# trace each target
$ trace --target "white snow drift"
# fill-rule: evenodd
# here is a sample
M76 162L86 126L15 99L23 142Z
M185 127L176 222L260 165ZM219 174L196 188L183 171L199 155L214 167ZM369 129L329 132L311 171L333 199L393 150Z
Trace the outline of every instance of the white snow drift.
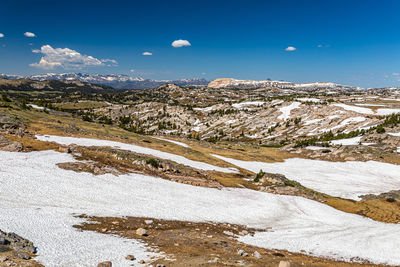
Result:
M297 108L299 107L301 103L299 102L294 102L289 105L284 107L279 108L279 111L283 113L279 116L278 115L278 119L283 120L285 120L289 118L292 110Z
M273 249L285 249L296 252L302 250L315 256L323 256L348 260L355 256L372 262L396 265L400 264L400 236L395 234L400 231L400 225L380 223L357 215L342 212L320 203L300 197L276 195L245 189L225 189L221 190L191 186L152 177L135 174L115 176L108 174L96 176L88 173L78 173L58 168L55 163L73 160L72 155L51 151L28 153L0 152L0 215L0 230L13 231L28 238L38 246L38 260L48 266L92 266L104 259L113 260L116 266L126 266L128 262L122 258L128 253L140 257L145 253L142 246L138 242L94 233L76 231L70 226L78 222L71 214L84 214L102 216L140 216L164 219L201 222L208 221L245 225L263 230L273 227L269 231L256 233L254 237L250 236L240 237L241 241L258 246Z
M195 168L203 170L213 170L221 172L230 173L234 173L239 171L233 168L225 168L216 166L202 162L198 161L194 161L178 155L165 152L132 144L128 144L120 142L105 140L86 138L67 137L61 136L43 135L45 136L36 136L36 138L42 141L54 142L60 144L64 145L68 145L75 144L81 146L107 146L120 149L132 151L138 153L142 153L169 160L185 165Z
M363 162L356 161L338 162L334 162L295 158L288 159L283 162L270 163L251 161L243 161L229 158L217 155L212 155L218 158L237 166L257 173L261 169L266 172L283 174L289 179L294 180L311 189L334 196L358 200L358 196L368 194L377 194L393 190L400 189L400 166L392 164L373 161Z
M374 115L384 116L396 113L400 113L400 109L390 108L380 108L376 110L376 112L369 108L365 108L357 106L353 106L345 104L331 104L334 106L340 107L346 110L355 112L363 114Z

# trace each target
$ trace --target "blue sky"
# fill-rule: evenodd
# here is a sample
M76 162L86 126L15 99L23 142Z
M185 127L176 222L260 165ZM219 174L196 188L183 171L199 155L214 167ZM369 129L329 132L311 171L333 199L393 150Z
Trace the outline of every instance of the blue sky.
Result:
M171 79L201 77L211 80L220 77L230 77L242 79L265 79L284 80L296 82L329 81L366 87L400 86L400 1L339 0L269 1L237 0L191 1L131 1L37 0L33 1L2 0L0 11L0 33L4 35L0 40L0 73L25 75L52 72L116 73L155 79ZM176 40L187 40L191 46L174 47L170 44ZM26 32L34 33L35 37L24 36ZM289 47L294 47L295 51L285 51ZM149 51L152 55L141 55Z

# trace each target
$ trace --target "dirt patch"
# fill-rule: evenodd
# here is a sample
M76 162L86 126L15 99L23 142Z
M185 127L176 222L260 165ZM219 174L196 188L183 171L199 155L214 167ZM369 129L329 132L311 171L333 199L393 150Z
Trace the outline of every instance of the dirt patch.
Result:
M237 241L236 237L242 235L253 234L256 229L250 229L243 226L217 223L200 223L177 221L161 220L149 218L125 217L127 218L105 217L93 217L81 216L90 220L82 225L73 226L79 229L84 230L95 231L100 233L118 235L123 237L141 240L148 244L152 248L160 250L166 254L166 259L159 259L151 264L161 263L167 266L273 266L277 267L281 261L289 261L292 267L297 266L380 266L367 263L362 264L358 263L350 263L321 258L279 250L269 250L247 245ZM146 236L138 235L136 230L140 228L146 229ZM260 259L257 253L262 257ZM135 259L139 261L142 259Z

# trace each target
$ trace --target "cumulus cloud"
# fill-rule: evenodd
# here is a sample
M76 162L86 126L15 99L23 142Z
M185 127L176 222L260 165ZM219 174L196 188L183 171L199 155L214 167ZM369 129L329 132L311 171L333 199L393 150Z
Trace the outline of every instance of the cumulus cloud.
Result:
M0 33L0 38L3 38L4 36L4 34L2 33Z
M295 51L296 49L296 48L292 46L288 46L290 47L285 48L285 51Z
M147 56L152 56L152 52L143 52L142 55Z
M24 36L28 37L32 37L30 38L35 37L37 36L33 33L31 32L30 32L26 32L25 31Z
M172 42L172 46L176 48L187 46L191 46L190 42L186 40L184 40L178 39L180 40L176 40Z
M96 66L105 66L116 65L117 61L110 59L98 59L91 56L83 55L76 51L68 48L54 48L49 45L43 45L40 50L35 48L32 52L37 53L41 53L43 55L39 62L30 64L31 67L35 67L50 70L59 67L66 69L80 69L85 67Z

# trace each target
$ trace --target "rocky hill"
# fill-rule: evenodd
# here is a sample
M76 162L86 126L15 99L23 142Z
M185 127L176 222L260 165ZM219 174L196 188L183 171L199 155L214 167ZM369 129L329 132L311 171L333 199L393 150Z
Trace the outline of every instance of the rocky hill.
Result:
M353 91L359 90L362 88L352 86L348 86L337 84L330 82L322 82L300 83L293 83L285 81L259 80L241 80L230 78L219 78L209 83L207 87L214 88L247 89L273 88L284 89L297 90L312 91L325 90L329 91L330 90Z

